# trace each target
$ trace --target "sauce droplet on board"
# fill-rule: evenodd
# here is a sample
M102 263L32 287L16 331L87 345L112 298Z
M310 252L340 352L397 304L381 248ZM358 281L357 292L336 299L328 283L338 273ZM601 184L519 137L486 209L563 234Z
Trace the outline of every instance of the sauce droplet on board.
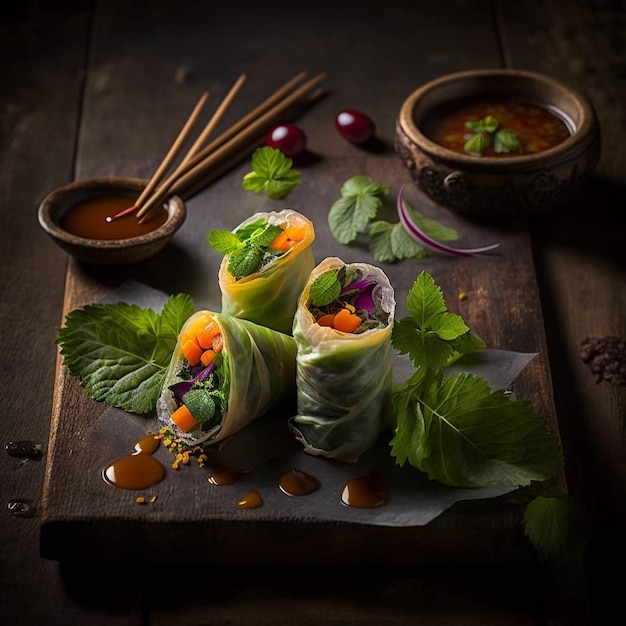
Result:
M378 508L386 505L389 500L389 495L380 483L378 477L373 474L367 474L347 481L343 487L341 495L341 501L344 505L355 508Z
M237 481L242 476L249 473L249 471L230 466L213 472L211 474L208 478L208 482L214 485L219 486L231 485Z
M320 483L316 478L298 469L293 469L284 473L279 477L278 484L282 492L289 496L301 496L310 494L319 489Z
M237 503L238 508L247 509L258 508L263 505L263 501L260 495L256 490L252 489L241 499Z
M9 501L7 506L12 515L19 517L33 517L37 514L37 509L30 500L26 499L16 499Z
M166 220L169 213L163 208L150 211L141 224L134 213L127 214L112 221L107 221L106 218L127 208L134 203L132 199L122 196L93 197L68 208L59 220L59 226L70 233L85 238L99 240L113 240L131 238L146 234L159 228Z
M102 476L106 483L123 489L136 490L149 488L162 480L165 475L165 467L150 455L158 448L160 440L153 435L148 435L136 443L134 453L121 458L111 463L103 469Z

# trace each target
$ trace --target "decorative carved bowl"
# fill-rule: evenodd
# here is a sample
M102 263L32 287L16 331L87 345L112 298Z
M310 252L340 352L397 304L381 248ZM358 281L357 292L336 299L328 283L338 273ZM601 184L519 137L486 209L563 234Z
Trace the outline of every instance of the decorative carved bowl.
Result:
M468 216L510 215L548 210L564 202L585 184L597 165L601 146L599 127L592 106L581 94L553 78L533 72L509 70L474 70L447 75L427 83L412 93L402 105L396 123L395 149L405 164L418 188L440 205ZM534 103L558 112L569 124L571 134L565 141L542 152L503 157L462 154L442 146L427 138L423 131L423 121L436 108L473 95L514 98Z
M136 178L118 177L104 177L84 180L70 183L54 190L47 195L39 206L38 217L40 225L56 244L81 262L100 265L119 265L134 264L154 256L164 248L184 222L186 217L186 206L183 200L175 195L164 204L168 214L164 223L156 229L141 235L118 239L89 239L69 232L60 226L61 218L67 210L79 203L94 197L127 196L130 207L145 187L148 181Z

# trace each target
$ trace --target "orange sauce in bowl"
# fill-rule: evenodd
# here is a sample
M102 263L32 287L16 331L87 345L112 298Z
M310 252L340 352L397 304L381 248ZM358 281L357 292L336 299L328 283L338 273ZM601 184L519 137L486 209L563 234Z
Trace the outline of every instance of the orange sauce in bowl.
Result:
M505 157L536 154L556 146L571 136L573 129L571 124L562 116L550 109L526 101L494 96L464 99L451 102L435 110L425 118L421 126L422 133L434 142L457 153L468 154L463 148L472 131L464 126L466 121L478 121L488 116L494 117L498 122L498 130L511 129L517 134L522 146L522 152L498 153L491 147L484 151L482 156Z
M124 196L103 196L91 198L73 205L68 208L59 220L59 226L69 233L83 238L99 240L114 240L131 238L144 235L157 229L164 224L168 216L166 208L156 208L148 213L145 220L139 223L134 212L109 222L105 219L131 206L134 200Z

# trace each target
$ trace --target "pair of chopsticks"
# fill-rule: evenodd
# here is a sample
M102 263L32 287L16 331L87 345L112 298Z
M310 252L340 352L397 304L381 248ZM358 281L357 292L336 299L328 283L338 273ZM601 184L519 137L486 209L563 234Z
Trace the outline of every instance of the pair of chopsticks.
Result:
M161 205L169 197L204 186L245 154L253 142L272 125L281 121L293 107L319 95L320 91L313 91L325 77L324 72L297 87L306 76L306 72L301 72L206 146L202 147L219 122L246 79L246 74L240 75L211 118L173 172L164 180L165 175L179 154L209 97L208 92L204 92L167 153L134 205L105 219L109 222L134 212L139 221L144 221L154 208Z

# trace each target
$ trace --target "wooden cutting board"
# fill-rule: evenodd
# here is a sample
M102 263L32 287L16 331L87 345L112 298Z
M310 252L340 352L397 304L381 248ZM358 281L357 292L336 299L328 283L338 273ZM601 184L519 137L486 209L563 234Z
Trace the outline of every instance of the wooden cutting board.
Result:
M325 27L322 44L317 14L279 18L299 33L300 45L282 54L280 34L257 28L253 17L223 10L212 39L204 33L200 41L187 26L197 20L211 21L203 2L183 16L160 4L152 15L142 15L143 29L153 37L127 32L110 4L100 7L83 108L77 179L108 174L150 176L200 92L209 85L217 103L243 68L250 78L223 124L231 123L302 69L328 72L327 95L299 120L309 137L309 157L301 168L303 184L281 203L242 190L241 178L250 168L245 160L188 202L189 218L170 246L157 257L138 266L122 268L91 267L69 260L65 288L64 313L108 295L128 277L167 293L187 292L200 309L220 300L216 276L220 258L207 246L206 235L213 228L233 228L254 212L294 207L312 219L316 229L314 250L317 260L337 255L347 262L372 260L366 245L340 246L329 233L326 216L344 181L358 173L390 185L392 194L411 179L393 150L395 118L404 98L425 81L450 71L468 69L468 60L445 33L434 36L430 25L443 17L436 11L406 14L393 6L374 24L340 11ZM180 498L184 482L168 476L154 506L137 506L133 494L113 489L99 478L103 462L97 434L107 407L92 400L58 361L41 520L41 550L44 557L62 560L321 563L534 561L535 555L522 530L523 507L535 492L529 488L495 499L459 503L425 526L398 528L286 516L264 519L252 509L243 519L233 507L207 505L207 494L192 492ZM433 257L382 265L396 290L400 317L408 289L421 270L428 270L443 289L449 309L460 314L489 347L538 354L512 386L518 397L530 400L558 436L546 350L544 327L527 224L523 218L496 224L477 224L438 208L415 191L409 196L424 213L458 230L463 247L501 242L499 254L474 258ZM471 67L500 66L498 43L491 26L489 2L477 5L477 19L469 25L446 11L450 33L463 31L472 48ZM344 107L360 108L376 121L381 150L367 151L348 144L336 134L332 122L335 112ZM131 452L141 425L119 426L114 453ZM388 28L396 29L382 57L374 47L359 45ZM224 58L221 36L245 33L245 43ZM162 44L171 46L170 61L156 65L149 51ZM170 24L162 42L151 29L151 21Z

